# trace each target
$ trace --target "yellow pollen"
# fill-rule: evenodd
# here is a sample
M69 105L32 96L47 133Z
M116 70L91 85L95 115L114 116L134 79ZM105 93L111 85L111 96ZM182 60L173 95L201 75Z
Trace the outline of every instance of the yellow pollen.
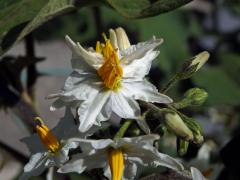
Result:
M108 154L108 158L109 164L111 171L112 180L121 180L122 178L124 166L124 159L122 151L122 149L120 148L116 149L110 149Z
M120 86L120 82L122 78L123 74L123 71L116 51L112 46L109 39L106 39L105 35L105 41L106 41L104 46L101 45L99 41L97 42L96 47L96 52L100 53L102 54L104 58L104 62L102 66L98 69L98 74L101 78L106 88L113 90L117 90Z
M51 132L48 127L44 124L43 120L39 117L35 117L34 120L39 121L40 124L36 126L36 130L42 142L49 151L53 153L57 152L60 146L60 145L57 139Z

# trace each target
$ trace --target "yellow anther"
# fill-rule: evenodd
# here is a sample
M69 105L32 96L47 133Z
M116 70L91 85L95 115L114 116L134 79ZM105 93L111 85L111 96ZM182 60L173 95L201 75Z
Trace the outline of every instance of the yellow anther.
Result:
M57 139L51 132L48 127L44 124L43 120L39 117L35 117L34 120L36 121L40 121L38 122L41 123L36 126L36 130L41 140L44 145L49 151L53 153L57 152L60 146L60 145Z
M97 41L96 46L96 52L98 53L102 53L102 47L100 41Z
M108 154L108 158L109 164L111 171L112 180L121 180L122 178L124 167L124 158L123 153L121 148L117 148L119 149L110 149Z
M106 41L105 46L101 46L102 50L102 54L104 58L104 62L102 66L98 69L98 74L101 78L104 84L108 89L115 90L119 88L120 86L120 80L122 79L123 71L116 51L112 46L109 39L106 39L104 40ZM106 35L103 35L105 39ZM97 50L99 48L96 48L96 52Z

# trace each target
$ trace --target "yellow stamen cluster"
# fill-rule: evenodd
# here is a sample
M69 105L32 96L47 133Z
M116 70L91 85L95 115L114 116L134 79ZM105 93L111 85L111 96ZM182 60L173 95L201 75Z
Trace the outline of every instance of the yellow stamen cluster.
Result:
M44 124L43 120L39 117L35 117L34 120L38 121L40 124L36 126L36 130L42 142L49 151L53 153L57 152L60 146L60 144L57 139L51 132L48 127Z
M110 149L109 152L108 156L109 162L109 164L111 171L112 180L121 180L122 178L124 166L124 158L123 153L121 148L117 148L119 149Z
M98 69L98 74L101 78L105 86L109 89L113 90L117 90L120 86L120 81L122 77L123 73L122 67L120 66L120 62L116 51L112 46L109 39L106 38L106 36L104 36L105 38L105 44L103 45L98 41L96 44L96 52L100 53L102 54L104 58L104 62L102 66Z

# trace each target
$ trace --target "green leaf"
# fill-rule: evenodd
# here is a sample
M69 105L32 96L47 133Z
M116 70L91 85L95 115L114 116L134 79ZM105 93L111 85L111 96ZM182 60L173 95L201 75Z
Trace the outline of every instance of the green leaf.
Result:
M186 4L192 1L193 0L129 0L104 0L109 3L109 5L122 15L129 18L140 18L152 16L167 12L173 10Z
M213 67L215 68L205 69L196 74L193 78L194 83L199 86L205 88L209 95L207 101L208 104L213 105L225 104L230 105L239 105L240 103L240 98L239 100L240 94L240 86L232 79L226 74L222 68L218 67Z
M14 44L21 40L28 34L41 25L45 22L59 15L69 11L73 9L74 5L73 6L74 1L70 0L50 0L47 2L46 0L42 1L23 0L19 1L13 1L13 0L8 3L3 3L4 0L0 1L0 6L4 7L0 14L1 21L0 19L0 40L1 44L0 49L0 54L2 54ZM28 23L23 23L30 20L32 20ZM8 18L8 20L5 19Z
M0 44L1 42L0 50L0 54L2 54L4 48L2 47L4 44L6 40L4 40L4 36L6 36L9 30L18 25L18 28L22 23L23 27L25 25L23 23L28 21L32 19L47 2L47 0L36 1L28 0L7 0L9 1L4 0L0 0Z

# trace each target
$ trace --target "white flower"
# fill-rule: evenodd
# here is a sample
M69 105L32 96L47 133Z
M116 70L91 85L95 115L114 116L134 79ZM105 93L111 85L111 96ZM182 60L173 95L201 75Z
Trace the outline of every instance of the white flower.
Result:
M154 140L160 139L158 135L146 135L132 138L122 138L114 140L109 139L99 140L95 140L79 139L75 138L68 140L74 142L77 146L81 148L82 152L83 153L74 155L66 164L58 169L58 172L64 173L73 172L81 173L86 170L90 170L96 168L104 168L104 173L109 179L116 180L126 179L130 180L135 178L137 173L138 167L143 166L152 166L150 167L164 166L176 170L182 171L184 168L178 161L171 157L165 154L160 153L153 145Z
M21 175L20 180L27 179L32 176L38 176L47 168L56 166L57 167L61 166L65 162L69 159L68 155L69 149L76 148L74 142L64 141L68 138L75 136L79 137L84 138L93 134L99 129L94 127L84 134L80 134L76 125L74 121L74 117L71 112L70 108L67 108L64 116L59 122L57 126L51 131L47 127L40 118L36 118L37 122L38 121L36 126L37 134L27 137L22 140L28 147L32 155L29 162L25 165L24 169L24 173Z
M61 93L53 94L47 97L50 98L59 98L51 105L51 110L54 110L63 106L70 105L71 107L78 108L78 113L80 122L79 131L84 132L88 130L93 125L99 125L101 121L108 120L113 113L122 118L135 119L140 119L140 108L136 100L141 100L149 102L170 103L173 101L167 96L159 93L154 85L150 83L144 78L148 73L150 69L152 61L158 56L159 51L153 50L162 43L163 39L156 39L154 36L151 40L135 45L130 45L128 38L125 32L122 28L117 28L115 31L110 28L110 40L105 37L105 44L97 43L95 51L92 47L88 50L84 49L79 43L75 43L66 35L66 40L73 52L72 63L72 67L74 70L67 79L64 87Z

